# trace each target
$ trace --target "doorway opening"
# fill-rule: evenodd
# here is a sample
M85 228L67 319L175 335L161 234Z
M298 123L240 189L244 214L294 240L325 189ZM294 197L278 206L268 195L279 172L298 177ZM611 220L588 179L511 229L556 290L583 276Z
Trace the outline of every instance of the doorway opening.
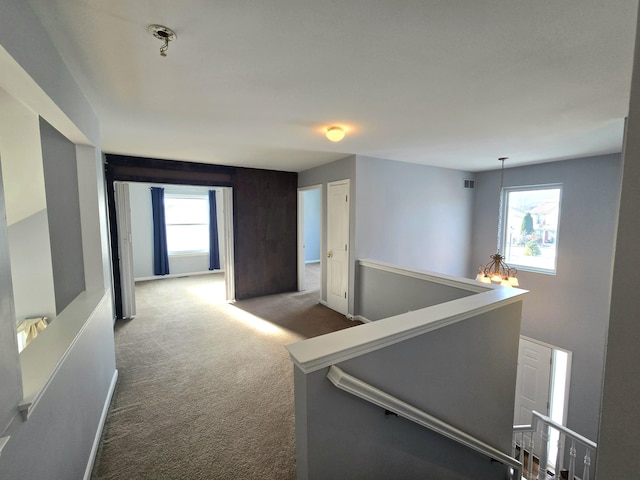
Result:
M322 185L298 188L298 291L317 290L318 294L318 300L320 300L320 291L323 279L322 275L323 245L323 224L322 219L323 215L322 202Z
M175 184L170 185L142 182L114 182L115 196L115 210L118 226L118 247L122 297L122 318L133 318L136 312L136 282L209 274L214 274L223 278L224 292L227 301L233 301L235 297L233 266L234 257L233 246L233 211L231 187L196 186ZM168 274L158 275L154 270L154 236L156 236L151 196L151 188L164 188L165 225L163 222L168 252ZM212 280L218 290L221 282ZM180 211L183 202L187 210ZM221 292L211 292L215 296L219 296Z
M532 410L548 416L555 422L561 425L566 425L567 419L572 355L570 351L521 335L519 345L514 424L522 425L530 424ZM564 456L564 446L559 449L558 445L559 433L554 429L550 429L547 456L551 467L558 456ZM540 459L540 444L534 451L534 455Z

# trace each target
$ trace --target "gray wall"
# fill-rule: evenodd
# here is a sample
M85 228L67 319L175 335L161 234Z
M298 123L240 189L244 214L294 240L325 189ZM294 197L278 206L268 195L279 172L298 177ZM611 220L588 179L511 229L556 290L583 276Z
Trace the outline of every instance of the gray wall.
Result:
M305 254L305 262L316 262L320 260L321 256L320 248L321 230L321 189L304 190L304 232Z
M408 267L461 276L466 276L470 254L470 243L474 190L464 188L464 178L474 178L472 173L460 171L368 157L357 156L356 259L370 258Z
M473 292L445 285L434 283L411 277L364 266L358 264L356 283L356 314L372 321L381 319L457 299L472 295Z
M640 440L638 401L640 394L640 376L637 369L640 364L640 350L638 346L640 327L637 316L640 309L640 298L637 287L640 280L640 257L638 253L638 240L640 236L640 223L638 219L640 204L640 15L636 37L630 106L625 138L623 175L617 231L615 262L613 273L611 306L604 380L597 469L598 479L638 477L637 450Z
M40 119L40 128L47 208L56 308L56 313L61 312L85 287L84 263L78 185L78 172L76 162L76 146L44 120Z
M413 405L455 426L506 453L510 452L511 443L519 327L520 302L428 333L339 364L344 371ZM505 478L506 468L400 417L385 416L384 410L336 388L326 378L327 368L305 375L295 366L296 424L298 479L352 478L383 479L395 478L412 479L436 478L441 479L488 479ZM366 328L375 325L364 325L356 328Z
M42 210L9 226L9 238L14 299L16 319L18 323L25 318L43 316L53 319L56 314L51 252L49 244L49 229L47 211Z
M153 186L165 188L165 194L193 194L206 195L211 188L207 187L167 185L131 182L129 186L132 229L132 236L134 267L134 275L135 279L154 277L153 268L153 231L151 197L149 188ZM209 254L174 255L169 256L170 274L183 274L207 272L209 267ZM222 193L219 189L216 197L220 255L221 268L224 264L224 225Z
M518 276L521 288L531 291L524 302L521 334L574 352L568 414L568 427L596 441L597 436L603 369L603 358L608 326L609 301L616 218L620 185L620 155L609 155L523 167L505 169L504 186L513 186L563 183L558 241L557 276L520 271ZM496 247L498 196L500 171L477 173L473 226L472 259L468 275L474 277L478 265L486 263Z
M298 187L304 187L322 184L322 197L325 203L325 207L322 214L322 230L325 234L324 242L326 246L327 217L326 215L327 183L345 179L350 179L350 224L349 239L351 250L349 253L349 263L350 267L349 278L349 312L354 312L355 268L355 262L356 258L354 252L356 241L356 230L355 211L357 198L356 191L356 156L351 156L311 169L298 173ZM326 271L325 252L321 252L321 260L322 278L326 278ZM321 288L321 298L326 301L327 297L326 292L326 286L323 281Z
M0 208L0 386L0 437L7 433L11 438L0 458L0 478L11 480L25 478L53 479L81 477L89 460L89 453L94 442L115 370L112 322L113 314L109 297L100 313L76 338L75 343L67 345L68 353L28 422L16 418L6 432L4 423L17 415L17 404L22 396L21 367L17 350L15 317L13 303L4 208ZM20 0L3 0L0 18L0 84L29 108L40 114L65 135L89 144L82 149L91 154L85 170L77 171L83 179L88 171L93 171L93 185L83 191L87 196L81 196L86 218L94 220L82 224L84 238L93 238L101 248L95 248L95 258L90 261L92 280L96 288L105 289L109 284L108 243L106 232L104 198L98 194L101 190L103 168L100 162L99 125L97 117L65 65L28 3ZM52 104L55 108L43 113L39 108L48 109ZM29 32L29 40L24 42L24 32ZM23 465L27 472L16 472Z
M350 157L302 172L298 176L298 187L322 184L326 200L326 183L347 178L351 180L350 227L350 253L349 312L355 312L355 262L359 259L370 258L408 267L464 276L467 271L470 252L471 219L474 190L463 188L463 179L473 177L472 173L368 157L358 155ZM322 273L326 276L326 265L322 251ZM326 234L326 211L325 207L322 222L323 228ZM322 299L326 300L325 285L322 285Z

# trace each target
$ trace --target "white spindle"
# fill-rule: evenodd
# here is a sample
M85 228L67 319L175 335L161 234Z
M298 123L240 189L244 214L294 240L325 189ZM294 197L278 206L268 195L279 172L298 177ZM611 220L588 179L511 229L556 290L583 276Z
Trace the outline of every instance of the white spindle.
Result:
M562 454L563 450L564 438L563 433L559 431L557 446L556 458L555 467L555 474L557 478L560 472L563 467L563 456Z
M538 476L538 480L546 480L546 475L548 455L548 449L549 429L548 425L544 424L543 423L540 435L541 443L541 450L539 460Z
M584 469L583 476L582 480L589 480L590 469L591 461L590 454L590 450L587 446L584 461Z
M570 450L569 472L568 479L570 480L574 480L575 478L575 465L576 455L575 440L572 439L572 444Z
M559 478L563 470L568 473L568 480L576 480L576 464L577 452L576 443L585 447L584 466L582 480L589 480L592 454L595 455L597 451L597 444L583 436L554 421L550 418L537 412L532 412L532 424L514 426L514 442L517 446L517 434L522 435L519 454L520 460L524 465L525 453L527 457L527 464L522 474L529 480L533 480L534 451L537 443L540 442L540 451L538 472L535 478L537 480L545 480L547 467L551 463L555 469L555 477ZM557 431L558 433L556 459L549 457L549 444ZM564 447L568 446L567 439L571 440L569 452L569 460L568 471L564 466ZM524 437L525 431L530 437ZM539 434L539 440L535 438Z

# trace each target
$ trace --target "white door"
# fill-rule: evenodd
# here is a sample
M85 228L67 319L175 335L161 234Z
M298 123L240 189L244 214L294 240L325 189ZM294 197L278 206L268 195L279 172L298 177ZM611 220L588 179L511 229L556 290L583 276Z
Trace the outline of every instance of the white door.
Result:
M544 345L520 338L516 387L516 396L514 418L514 425L521 425L531 424L531 415L534 410L545 415L549 414L549 398L551 375L551 369L552 349ZM537 447L534 455L539 455Z
M327 205L327 305L332 309L346 315L348 311L349 250L349 196L350 184L349 179L328 183Z
M234 241L233 220L233 190L229 187L222 188L223 208L224 238L224 254L226 301L231 302L235 301Z
M118 233L118 240L119 260L121 284L122 304L122 318L132 318L136 315L134 271L130 206L129 185L126 183L114 182L114 189L116 205L116 217Z

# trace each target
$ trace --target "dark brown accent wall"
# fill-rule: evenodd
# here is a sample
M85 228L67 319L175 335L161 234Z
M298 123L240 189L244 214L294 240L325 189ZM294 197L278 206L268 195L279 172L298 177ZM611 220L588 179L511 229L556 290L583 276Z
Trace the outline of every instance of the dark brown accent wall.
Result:
M236 172L234 188L235 240L235 264L236 298L241 299L293 290L297 289L297 261L296 257L297 241L297 173L238 168Z
M117 235L113 197L113 181L134 181L154 183L219 186L233 186L235 277L236 299L241 299L295 290L297 286L297 173L223 166L198 163L105 154L105 166L110 223L116 306L116 316L121 317L120 273L118 264Z

